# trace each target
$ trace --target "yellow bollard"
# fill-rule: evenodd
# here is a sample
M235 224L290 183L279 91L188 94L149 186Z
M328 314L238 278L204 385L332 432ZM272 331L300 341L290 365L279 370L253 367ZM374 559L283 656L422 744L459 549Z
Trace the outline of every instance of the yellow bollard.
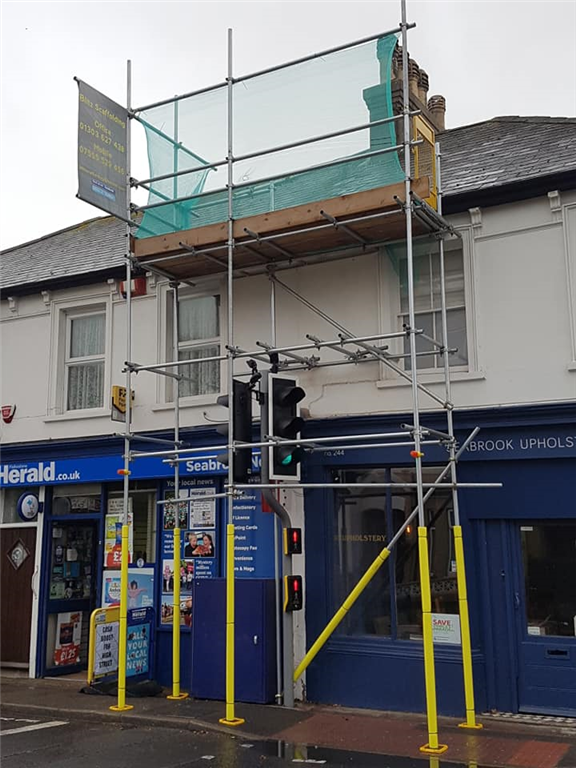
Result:
M226 716L218 721L226 726L238 726L244 723L244 719L235 717L234 705L235 685L235 651L234 647L235 639L235 608L234 604L235 596L234 551L234 524L227 524L226 566L226 693Z
M173 687L172 694L166 697L171 700L180 700L188 698L189 693L182 693L180 690L180 638L181 634L180 619L180 592L181 532L179 527L175 527L174 532L174 591L173 596L174 600L173 613ZM178 523L179 517L179 512L177 508L176 513L176 526Z
M461 526L455 525L453 529L454 535L455 553L461 633L462 657L463 663L466 722L458 725L462 728L475 729L481 729L483 725L476 722L474 692L469 616L462 532Z
M121 536L121 571L119 625L118 677L118 700L117 705L109 706L112 711L124 711L133 709L133 705L126 705L126 680L127 624L128 579L129 544L128 540L129 532L129 525L123 525Z
M427 530L426 526L419 526L418 531L418 542L422 609L424 666L427 716L429 742L419 748L421 752L432 754L441 754L448 749L447 745L439 744L438 734L436 692L432 628L431 599Z

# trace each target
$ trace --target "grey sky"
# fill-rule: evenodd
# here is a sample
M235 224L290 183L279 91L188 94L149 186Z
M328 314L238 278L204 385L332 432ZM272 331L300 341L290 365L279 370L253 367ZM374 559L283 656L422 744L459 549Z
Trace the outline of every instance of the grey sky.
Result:
M239 75L395 27L400 19L400 0L289 2L177 2L161 1L34 2L1 0L2 95L0 234L2 248L24 242L100 214L98 210L76 199L77 87L72 78L76 75L119 103L125 103L126 59L133 61L133 106L137 106L224 80L226 73L226 28L234 29L234 70ZM440 93L447 98L447 127L453 127L505 114L576 116L576 2L463 0L445 2L408 0L408 19L418 24L409 34L410 54L430 75L430 94ZM135 166L143 170L144 148L137 144Z

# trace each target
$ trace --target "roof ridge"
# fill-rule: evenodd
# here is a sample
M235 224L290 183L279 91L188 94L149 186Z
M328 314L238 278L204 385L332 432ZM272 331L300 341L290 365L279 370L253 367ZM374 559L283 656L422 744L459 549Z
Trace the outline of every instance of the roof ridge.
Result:
M491 118L451 128L447 128L439 133L451 133L460 130L468 129L477 126L492 123L502 122L533 123L576 123L576 117L562 116L540 116L536 115L532 116L512 115L498 115Z

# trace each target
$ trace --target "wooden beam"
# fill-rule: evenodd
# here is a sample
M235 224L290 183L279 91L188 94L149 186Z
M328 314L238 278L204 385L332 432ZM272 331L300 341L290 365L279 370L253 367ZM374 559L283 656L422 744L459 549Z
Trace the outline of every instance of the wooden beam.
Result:
M394 209L397 205L394 197L404 198L405 187L403 182L371 190L346 195L244 218L234 222L234 239L240 241L246 238L245 228L262 235L289 230L326 222L320 212L324 210L335 218L365 214L383 210ZM136 258L144 260L155 256L182 253L181 241L190 247L200 248L225 242L227 238L227 222L220 223L143 239L133 238L133 251ZM429 197L429 179L425 177L412 182L412 191L422 199Z

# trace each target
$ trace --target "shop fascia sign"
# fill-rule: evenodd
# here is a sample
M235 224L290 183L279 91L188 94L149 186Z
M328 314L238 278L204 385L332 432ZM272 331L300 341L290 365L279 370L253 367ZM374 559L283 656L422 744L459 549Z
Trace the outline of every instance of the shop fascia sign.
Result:
M0 464L0 487L11 487L37 485L113 481L118 480L118 471L123 466L121 456L92 457L34 462L19 462ZM192 456L180 465L182 476L227 475L228 469L218 461L214 453L200 456ZM135 479L157 478L168 478L173 476L173 467L163 462L161 458L150 457L135 460L131 466L131 477ZM252 458L253 470L260 471L260 453L255 452Z

